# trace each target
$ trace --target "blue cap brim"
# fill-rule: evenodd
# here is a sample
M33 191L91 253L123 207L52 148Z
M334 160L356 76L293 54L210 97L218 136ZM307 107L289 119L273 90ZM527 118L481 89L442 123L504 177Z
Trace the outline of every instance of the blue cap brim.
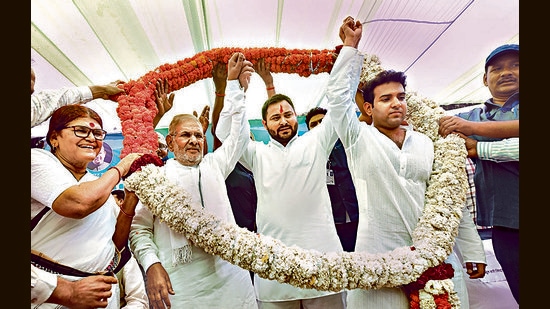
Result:
M519 44L506 44L498 47L490 53L485 62L485 70L486 70L490 62L496 57L506 52L515 52L519 53Z

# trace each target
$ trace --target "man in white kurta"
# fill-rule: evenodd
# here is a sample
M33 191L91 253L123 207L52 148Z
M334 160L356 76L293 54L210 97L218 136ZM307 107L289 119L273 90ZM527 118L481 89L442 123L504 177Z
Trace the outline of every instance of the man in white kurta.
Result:
M323 252L343 252L335 227L330 199L326 183L326 163L337 138L329 118L325 117L322 123L313 130L298 137L296 115L293 108L285 99L278 101L281 95L276 93L271 99L276 98L269 108L275 108L280 117L279 124L275 131L285 130L288 135L295 134L282 144L274 138L275 133L271 132L269 144L250 140L239 162L253 172L258 199L256 216L257 232L280 240L287 246L295 245L305 249L313 249ZM283 302L315 302L315 308L340 308L344 306L342 292L319 291L314 289L303 289L288 284L262 278L255 274L254 285L261 308L276 308L287 305ZM221 111L215 135L226 144L225 134L229 129L227 114Z
M328 115L332 116L335 129L346 150L348 162L357 193L359 204L359 222L355 252L367 252L372 254L388 252L396 248L412 245L412 233L424 208L424 201L427 184L431 172L434 155L433 142L425 135L415 131L409 126L400 126L406 131L401 147L376 127L377 120L373 113L373 125L366 125L357 119L353 99L359 80L363 56L357 49L351 46L343 46L331 72L327 89L328 107ZM399 288L382 288L370 290L355 289L348 292L348 309L372 308L403 309L410 308L405 293ZM454 251L445 262L452 263L455 273L453 283L461 301L461 308L468 308L467 293L464 282L461 265ZM461 228L472 232L462 232L465 237L471 237L472 251L479 253L478 258L485 261L483 249L478 247L479 238L472 224Z
M157 217L153 216L149 209L140 203L137 208L130 235L130 245L138 261L146 272L153 264L160 263L168 275L175 294L169 296L172 308L258 308L249 272L218 257L207 253L202 249L190 243L184 235L173 231ZM240 88L238 80L228 80L225 108L232 121L230 136L216 151L205 154L199 164L190 166L184 165L178 161L178 154L175 150L175 158L169 159L161 169L168 179L188 192L188 202L195 207L203 207L222 220L235 223L229 200L226 193L225 179L233 169L242 152L245 141L249 139L249 126L245 116L245 108L244 91ZM174 135L167 140L170 146L170 138L177 139L180 133L169 132ZM202 135L202 127L197 119L197 129ZM148 284L148 292L150 301L154 300L149 290Z

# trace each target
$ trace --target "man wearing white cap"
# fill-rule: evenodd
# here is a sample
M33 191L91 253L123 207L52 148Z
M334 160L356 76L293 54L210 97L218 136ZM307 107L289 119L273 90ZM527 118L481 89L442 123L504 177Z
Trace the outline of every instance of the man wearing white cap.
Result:
M166 140L163 134L157 131L158 139L158 144L157 155L165 162L168 158L168 147L166 141Z

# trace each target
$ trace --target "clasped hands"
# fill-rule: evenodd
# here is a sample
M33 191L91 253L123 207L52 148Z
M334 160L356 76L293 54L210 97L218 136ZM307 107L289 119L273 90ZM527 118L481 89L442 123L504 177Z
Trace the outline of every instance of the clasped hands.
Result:
M228 69L227 80L239 80L240 85L246 93L252 75L255 71L252 62L246 60L244 54L240 52L235 52L231 57L228 62Z

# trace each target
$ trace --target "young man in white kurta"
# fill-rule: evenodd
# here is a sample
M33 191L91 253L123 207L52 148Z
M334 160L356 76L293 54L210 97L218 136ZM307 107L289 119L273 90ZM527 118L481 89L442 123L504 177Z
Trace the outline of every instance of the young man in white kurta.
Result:
M160 262L169 276L175 295L169 295L172 308L258 308L249 272L218 257L207 253L202 249L189 243L184 235L173 231L150 212L151 211L139 202L130 235L131 248L145 271L152 265ZM166 165L161 168L168 179L185 190L194 207L203 207L223 220L235 223L225 186L225 179L233 169L242 151L245 141L249 140L249 125L245 115L244 91L240 88L238 80L229 80L227 84L226 103L224 107L232 120L230 136L218 149L205 155L198 165L186 166L180 163L174 158L167 160Z
M326 163L336 141L337 137L328 117L325 117L319 126L301 136L295 135L284 145L271 136L268 145L262 142L249 141L240 162L253 173L258 197L256 219L258 233L278 239L288 246L295 245L305 249L313 249L323 252L342 252L343 250L335 228L330 198L326 184ZM288 284L262 278L255 274L254 285L261 308L276 308L290 305L285 302L302 300L311 303L309 308L327 308L327 302L331 308L344 308L343 292L333 292L299 288ZM225 144L227 132L231 127L227 113L221 111L215 135ZM272 103L285 114L292 111L292 118L296 117L295 112L286 101ZM276 94L273 98L278 98Z
M425 192L432 168L434 153L433 143L427 136L415 131L409 126L403 127L406 131L402 146L398 147L396 143L378 130L374 125L365 125L357 119L353 98L358 85L363 57L355 47L343 46L331 72L327 89L328 107L328 115L332 115L335 128L346 149L350 169L356 188L359 205L359 222L355 252L384 253L399 247L412 245L411 235L423 211ZM398 288L382 288L373 290L365 290L357 289L348 291L348 309L372 308L403 309L409 308L409 303L404 293ZM445 262L452 263L455 273L453 282L461 301L461 308L468 308L468 300L461 265L454 251ZM461 223L461 231L464 237L472 239L470 248L463 249L479 253L478 259L485 261L483 248L478 246L479 237L475 231L473 224L465 225L470 219Z

